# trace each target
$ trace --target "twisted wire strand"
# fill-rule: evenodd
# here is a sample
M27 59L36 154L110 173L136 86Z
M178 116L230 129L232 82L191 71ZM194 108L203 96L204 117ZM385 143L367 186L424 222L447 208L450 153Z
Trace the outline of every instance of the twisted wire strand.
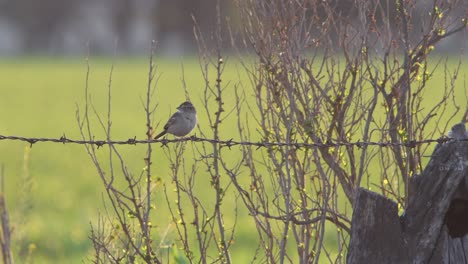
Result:
M441 144L447 142L456 140L455 139L443 136L443 137L436 139L428 139L419 141L395 142L355 141L337 141L329 140L326 142L316 142L312 143L296 142L246 141L237 141L232 139L226 140L217 140L206 138L201 138L194 136L181 138L169 139L146 140L137 139L136 137L125 140L80 140L68 138L64 135L59 138L43 138L33 137L11 136L0 135L0 141L4 140L11 141L21 141L29 143L31 145L42 142L69 144L83 144L95 145L99 147L106 145L132 145L152 143L161 143L162 145L166 145L178 142L205 142L215 144L226 147L241 146L252 146L260 148L278 147L282 147L286 146L298 148L321 148L338 147L345 146L362 148L360 147L371 146L386 147L401 146L413 148L420 145L433 143L437 143ZM468 141L468 139L457 139L460 141Z

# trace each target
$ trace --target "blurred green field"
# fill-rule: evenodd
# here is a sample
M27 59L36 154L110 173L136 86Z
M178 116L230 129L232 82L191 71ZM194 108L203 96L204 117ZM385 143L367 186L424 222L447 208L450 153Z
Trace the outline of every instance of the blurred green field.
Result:
M82 145L37 143L30 149L25 142L0 141L0 161L5 166L7 202L16 236L22 239L15 249L32 250L35 263L68 263L82 263L91 252L91 244L88 238L91 223L102 209L102 187L97 174ZM78 107L83 108L86 71L86 61L81 59L21 58L17 59L1 59L0 64L0 134L30 137L47 137L58 138L63 135L75 139L80 138L75 113ZM148 71L148 63L146 58L117 58L114 62L114 69L112 81L113 93L113 134L115 139L145 138L145 117L141 101L145 96ZM156 60L160 77L155 98L159 105L155 121L164 123L171 112L185 99L182 78L182 63L184 70L184 77L192 100L196 106L201 103L204 82L197 59ZM98 111L105 114L108 81L112 60L103 58L91 58L89 62L90 68L89 86L93 101ZM239 232L238 261L252 258L254 252L250 252L257 244L254 224L247 220L247 214L241 213L239 220ZM144 148L128 146L121 149L129 156L129 167L137 173L143 168ZM235 83L246 77L235 64L229 64L222 81ZM162 148L155 147L155 155L163 160L154 172L170 185L170 178L165 176L168 170ZM465 64L457 81L460 88L457 92L458 104L466 106L464 86L467 68ZM436 91L444 84L443 68L439 68L429 86ZM199 112L200 127L208 132L206 113ZM234 129L226 129L223 138L235 137ZM28 174L32 179L31 190L23 183ZM24 200L28 201L32 209L25 210L22 206ZM454 67L458 62L454 59L449 66ZM161 223L163 227L171 223L167 215L167 223ZM233 99L226 104L235 105ZM207 178L205 186L210 186Z
M80 263L90 252L91 244L88 238L91 222L97 219L98 212L103 210L102 196L103 190L97 173L83 146L42 143L36 144L29 150L29 145L23 142L1 141L0 146L0 160L5 166L7 203L11 214L12 226L22 239L15 249L32 249L35 263L59 263L65 260L69 263ZM79 139L79 132L75 115L77 107L83 109L84 105L87 65L85 59L20 58L22 59L5 59L0 62L0 89L2 93L0 100L0 134L30 137L45 137L58 138L65 134L68 138ZM148 60L144 58L124 58L115 60L112 80L113 94L113 134L115 139L144 138L146 129L142 100L146 93L148 70ZM197 59L173 60L164 59L160 61L156 60L159 78L155 100L159 105L154 123L161 129L168 117L185 98L182 79L183 75L192 100L196 105L201 103L204 82ZM107 90L112 60L103 58L90 59L89 89L93 103L97 110L105 116L107 107ZM127 159L130 168L138 174L144 166L143 159L145 152L143 147L127 146L119 149L131 157ZM168 171L166 158L158 145L154 153L156 161L163 160L164 164L158 164L153 172L170 185L172 180L166 175ZM224 75L226 79L235 80L239 79L237 70L231 67ZM25 187L24 177L29 174L32 179L32 191ZM202 129L208 125L205 116L202 111L199 115L199 122ZM168 215L163 218L165 222L161 224L164 230L171 222ZM33 209L25 210L21 207L26 199ZM96 135L102 137L98 124L94 122ZM205 186L209 186L208 178Z

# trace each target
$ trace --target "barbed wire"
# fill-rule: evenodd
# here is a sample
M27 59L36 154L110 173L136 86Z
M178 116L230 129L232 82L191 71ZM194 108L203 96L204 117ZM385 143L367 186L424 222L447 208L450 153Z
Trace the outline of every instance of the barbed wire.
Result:
M320 148L339 147L344 146L361 148L367 146L392 147L397 146L401 146L413 148L419 145L425 144L436 143L442 144L443 143L456 140L455 139L443 136L443 137L436 139L428 139L419 141L397 142L354 141L354 142L337 141L329 140L326 142L303 143L305 142L278 142L260 141L256 142L252 141L237 141L232 139L226 140L217 140L206 138L201 138L194 136L181 138L149 140L136 139L136 137L125 140L78 140L68 138L64 135L59 138L39 138L33 137L11 136L0 135L0 141L5 140L26 142L31 145L42 142L69 144L83 144L95 145L99 147L106 145L132 145L154 143L160 143L164 146L172 143L181 142L204 142L221 145L226 147L241 146L252 146L260 148L265 147L283 147L288 146L296 148ZM468 141L468 139L457 139L460 141Z

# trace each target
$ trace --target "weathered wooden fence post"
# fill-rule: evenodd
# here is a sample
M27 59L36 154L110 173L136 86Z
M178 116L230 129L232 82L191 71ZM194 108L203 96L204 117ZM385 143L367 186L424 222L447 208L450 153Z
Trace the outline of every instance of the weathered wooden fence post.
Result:
M354 205L350 243L348 251L347 262L351 264L372 263L457 263L468 263L468 140L467 133L463 124L458 124L452 128L452 136L455 140L439 145L435 150L430 161L420 176L411 178L408 204L406 212L402 216L398 216L397 204L390 200L380 195L361 188L357 192Z

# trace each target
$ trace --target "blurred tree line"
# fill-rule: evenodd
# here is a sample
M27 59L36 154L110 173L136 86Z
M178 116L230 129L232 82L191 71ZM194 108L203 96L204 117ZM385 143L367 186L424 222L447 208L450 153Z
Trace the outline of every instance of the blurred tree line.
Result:
M189 53L195 51L195 42L193 36L193 14L203 33L207 38L214 28L216 0L61 0L0 0L0 55L31 53L62 54L81 54L89 49L94 53L113 53L117 41L118 51L122 53L142 53L147 51L150 42L153 38L158 41L160 51L169 54ZM235 30L238 22L236 6L244 0L221 1L223 18L230 17L229 24ZM353 12L354 0L334 0L337 14ZM426 1L415 1L421 11L425 11L431 4ZM225 31L227 23L223 23ZM460 8L461 12L467 8Z

